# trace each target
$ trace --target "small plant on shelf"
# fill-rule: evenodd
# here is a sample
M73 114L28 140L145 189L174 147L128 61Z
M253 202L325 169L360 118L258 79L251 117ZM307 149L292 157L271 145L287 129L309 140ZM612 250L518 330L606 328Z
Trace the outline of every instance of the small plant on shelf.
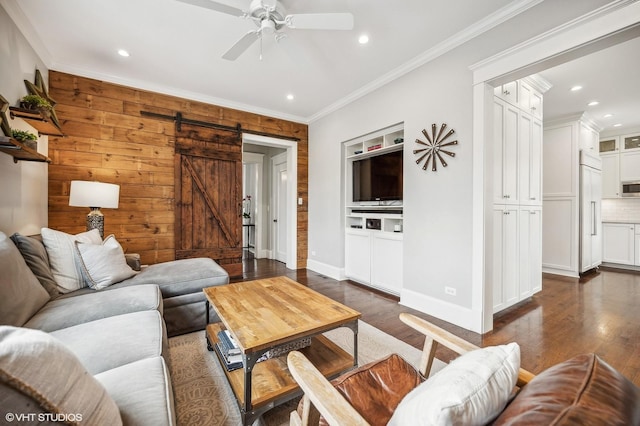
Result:
M28 147L35 150L37 149L37 144L38 136L30 132L16 129L12 129L12 137L18 141L24 144Z
M13 138L21 142L28 141L37 141L38 137L34 134L30 132L16 129L12 129L12 134Z
M31 94L25 96L20 99L20 107L25 109L34 110L44 110L49 111L53 108L50 102L44 98L38 95Z
M251 195L247 195L242 199L243 211L242 216L245 222L249 221L251 217Z

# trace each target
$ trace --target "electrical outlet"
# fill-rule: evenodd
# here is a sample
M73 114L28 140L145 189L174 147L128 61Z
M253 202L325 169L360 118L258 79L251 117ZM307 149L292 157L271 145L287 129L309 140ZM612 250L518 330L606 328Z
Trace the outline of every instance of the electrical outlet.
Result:
M456 296L456 289L451 287L445 287L445 293L452 296Z
M311 251L311 255L314 256L316 256L316 251Z

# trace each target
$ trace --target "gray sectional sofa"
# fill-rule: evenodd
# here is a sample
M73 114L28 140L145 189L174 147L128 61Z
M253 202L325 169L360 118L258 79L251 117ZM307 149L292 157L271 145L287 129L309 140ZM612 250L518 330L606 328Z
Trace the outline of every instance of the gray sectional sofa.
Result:
M229 283L227 272L212 260L203 258L173 261L149 266L130 278L101 290L86 288L61 294L56 289L46 250L41 238L14 235L10 238L0 231L0 411L31 421L26 424L49 424L58 420L73 421L79 415L83 424L171 425L176 423L169 367L167 337L205 328L205 300L201 288Z

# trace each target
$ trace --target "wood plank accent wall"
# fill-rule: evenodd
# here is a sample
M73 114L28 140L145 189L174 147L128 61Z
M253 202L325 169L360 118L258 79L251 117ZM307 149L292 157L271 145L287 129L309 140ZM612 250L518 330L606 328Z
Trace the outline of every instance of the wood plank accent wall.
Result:
M128 253L140 253L143 264L152 264L175 259L174 228L175 209L174 166L175 144L175 126L173 122L141 116L140 111L149 111L172 116L181 111L185 118L232 126L241 125L244 130L269 133L298 139L298 197L303 198L303 206L297 205L297 268L306 268L308 217L308 125L146 91L55 71L49 71L49 93L57 101L56 112L61 122L65 137L49 137L49 155L53 161L48 167L49 213L49 227L71 233L78 233L85 230L86 209L68 206L70 180L97 180L121 185L119 209L102 209L105 216L105 235L114 234Z

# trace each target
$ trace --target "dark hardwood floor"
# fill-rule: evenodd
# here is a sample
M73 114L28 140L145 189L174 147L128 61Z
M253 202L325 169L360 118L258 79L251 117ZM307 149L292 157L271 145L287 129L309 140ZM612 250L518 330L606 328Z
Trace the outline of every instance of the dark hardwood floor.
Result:
M550 275L543 278L543 290L532 298L496 315L494 319L494 330L482 336L399 304L398 298L377 292L350 281L337 281L308 270L288 270L282 263L264 259L257 260L249 258L244 260L244 280L249 280L281 275L285 275L309 287L362 313L362 320L396 337L421 350L423 340L419 334L401 322L397 316L402 312L409 312L426 319L479 346L497 345L514 341L519 343L521 350L521 366L534 374L578 354L594 352L636 384L640 386L640 273L622 271L603 268L578 280ZM447 362L451 360L453 354L440 349L437 356Z

